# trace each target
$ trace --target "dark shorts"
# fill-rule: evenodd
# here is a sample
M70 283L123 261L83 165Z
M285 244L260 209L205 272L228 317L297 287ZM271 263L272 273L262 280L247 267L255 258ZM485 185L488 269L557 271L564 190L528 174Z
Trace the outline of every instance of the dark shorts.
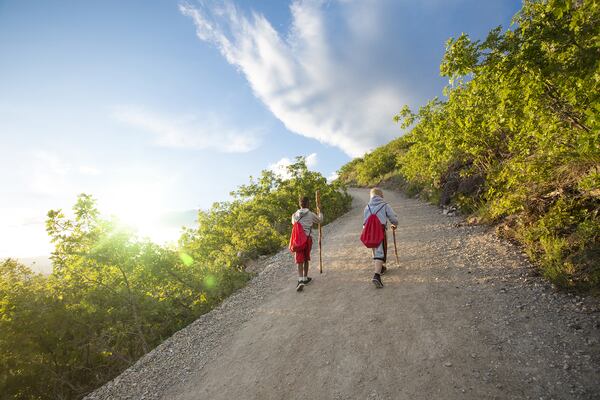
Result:
M295 261L298 265L305 262L310 261L310 256L312 245L312 238L310 235L307 239L307 244L305 248L303 250L295 252Z

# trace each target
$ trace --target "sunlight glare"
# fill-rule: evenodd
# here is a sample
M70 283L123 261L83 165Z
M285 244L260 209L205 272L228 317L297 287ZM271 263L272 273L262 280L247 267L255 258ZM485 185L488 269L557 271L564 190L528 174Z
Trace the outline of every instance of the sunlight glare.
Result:
M114 188L106 198L100 198L100 206L101 212L114 217L122 224L135 230L140 237L147 238L158 244L163 244L167 242L176 242L180 233L180 228L170 226L161 219L169 210L164 207L164 196L159 186L151 183L139 183L131 185L120 185Z

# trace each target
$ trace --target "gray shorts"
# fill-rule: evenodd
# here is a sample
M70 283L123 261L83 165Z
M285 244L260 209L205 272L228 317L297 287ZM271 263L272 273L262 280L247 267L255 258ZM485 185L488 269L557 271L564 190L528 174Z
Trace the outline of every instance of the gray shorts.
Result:
M377 248L373 249L373 259L376 260L380 260L384 262L386 262L387 254L387 231L384 230L384 239L382 242Z

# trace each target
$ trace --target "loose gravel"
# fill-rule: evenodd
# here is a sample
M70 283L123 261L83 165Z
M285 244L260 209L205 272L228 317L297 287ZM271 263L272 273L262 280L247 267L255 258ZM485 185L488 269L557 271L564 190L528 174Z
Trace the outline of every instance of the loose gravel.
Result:
M370 284L371 270L368 251L358 243L363 207L369 193L364 190L352 190L355 199L353 211L324 227L325 274L319 276L313 264L313 282L300 294L294 291L295 267L287 250L259 261L254 268L261 270L251 282L217 307L158 346L121 375L89 395L86 399L262 399L304 399L433 399L600 399L600 300L561 292L537 275L519 247L498 238L489 227L466 225L461 217L416 200L386 190L386 198L399 214L398 246L401 268L395 268L390 240L390 270L384 277L385 289L377 290Z

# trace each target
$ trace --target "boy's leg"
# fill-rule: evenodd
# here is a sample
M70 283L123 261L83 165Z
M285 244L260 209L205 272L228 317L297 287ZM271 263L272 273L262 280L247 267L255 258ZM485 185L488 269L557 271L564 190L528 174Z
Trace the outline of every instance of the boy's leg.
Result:
M308 240L307 247L305 250L304 264L303 267L303 280L305 284L309 282L312 279L308 277L309 264L311 251L312 247L312 237L309 236Z
M295 261L297 265L298 275L298 279L296 287L296 291L302 291L304 286L303 272L305 259L304 258L304 253L301 251L297 251L294 256L295 256Z
M381 260L374 260L375 269L375 273L377 274L381 274L383 265L383 261Z
M372 279L372 283L373 282L377 288L383 288L383 284L381 280L381 274L384 261L385 259L384 244L383 242L374 250L374 261L375 273Z
M376 274L381 274L381 270L383 265L385 262L385 241L383 241L378 247L374 249L373 254L374 265Z
M387 260L387 244L388 246L387 239L387 232L384 228L383 252L383 258L381 270L380 274L382 275L385 274L385 273L387 269L385 265Z
M303 263L297 263L298 275L298 279L296 287L296 291L302 291L304 286L303 271Z
M303 271L303 279L305 284L310 282L313 279L309 277L308 278L309 262L310 261L305 261Z

